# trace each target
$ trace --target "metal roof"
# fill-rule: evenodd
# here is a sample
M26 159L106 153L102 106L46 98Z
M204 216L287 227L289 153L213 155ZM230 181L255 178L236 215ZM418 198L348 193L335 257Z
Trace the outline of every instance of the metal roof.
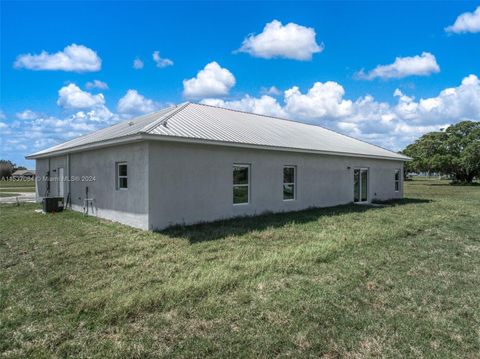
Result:
M196 142L294 151L295 152L308 152L401 160L410 160L408 157L342 134L314 125L262 115L255 114L206 105L187 102L177 106L172 106L151 114L146 115L100 130L33 154L26 158L46 157L58 153L65 153L83 149L90 145L100 146L107 141L132 138L145 139L173 140L184 142Z

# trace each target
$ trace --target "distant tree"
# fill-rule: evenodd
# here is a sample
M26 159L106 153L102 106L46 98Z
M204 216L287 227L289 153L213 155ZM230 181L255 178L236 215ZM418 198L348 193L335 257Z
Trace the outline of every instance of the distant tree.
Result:
M408 171L421 172L435 172L452 176L454 180L460 182L471 183L475 177L480 176L480 122L464 121L450 127L443 131L428 133L424 135L414 143L406 147L402 152L406 155L412 157L413 161L409 162L406 166Z
M27 170L27 168L23 166L16 166L14 169L14 171L21 170Z
M0 179L7 178L11 177L15 167L15 164L8 160L2 160L4 159L0 160Z

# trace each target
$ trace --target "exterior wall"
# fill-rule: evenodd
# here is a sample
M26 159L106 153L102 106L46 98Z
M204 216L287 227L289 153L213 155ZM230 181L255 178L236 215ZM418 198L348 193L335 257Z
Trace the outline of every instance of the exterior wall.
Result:
M38 174L36 180L36 195L37 201L41 201L43 197L47 196L48 181L50 185L50 191L48 195L58 197L60 192L59 186L63 185L64 189L64 194L67 195L67 189L65 181L63 183L59 181L59 168L64 168L64 176L67 176L67 156L57 156L53 157L44 159L40 159L36 161L36 170ZM50 172L50 176L47 177L48 172ZM49 181L46 180L49 178Z
M355 167L369 168L369 200L384 200L403 197L403 177L400 192L395 192L394 173L397 168L403 173L403 162L397 161L261 150L230 147L157 141L149 141L94 150L37 160L37 199L45 195L46 183L41 180L49 169L51 177L50 196L58 196L58 168L63 167L65 176L73 180L64 183L65 198L70 192L73 210L83 211L87 185L89 190L89 197L95 199L93 215L143 229L157 230L178 224L191 224L248 215L255 215L267 212L279 212L299 210L311 207L326 207L353 202L353 172ZM233 205L232 168L234 164L250 164L250 204ZM285 165L296 165L296 199L292 201L283 201L283 169ZM116 163L126 161L128 166L128 190L116 190Z
M47 195L46 194L47 185L45 181L45 177L47 173L48 169L48 159L37 159L36 162L36 171L37 175L35 180L36 188L36 200L37 202L41 202L42 198Z
M239 216L260 214L266 212L280 212L305 209L311 207L326 207L353 202L353 169L357 167L369 167L369 200L384 200L403 197L403 184L399 192L394 191L394 171L399 168L403 174L403 163L399 161L383 160L309 154L216 146L174 143L156 141L149 144L149 166L150 172L149 195L150 229L156 230L177 224L190 224ZM251 165L250 182L250 204L233 205L232 168L234 164L247 164ZM296 180L296 199L292 201L283 201L283 169L284 165L295 165L297 169Z
M148 229L148 143L136 143L133 144L111 147L71 154L67 156L36 160L40 177L48 170L48 163L50 159L51 187L51 196L59 196L57 178L58 170L53 173L53 169L64 166L64 174L71 180L64 183L65 189L64 193L65 199L70 191L73 210L83 211L84 203L86 196L86 187L88 187L88 197L94 199L94 210L89 209L89 214L108 219L143 229ZM128 190L116 190L116 162L127 162L128 170ZM43 197L46 184L38 180L37 185L37 192Z

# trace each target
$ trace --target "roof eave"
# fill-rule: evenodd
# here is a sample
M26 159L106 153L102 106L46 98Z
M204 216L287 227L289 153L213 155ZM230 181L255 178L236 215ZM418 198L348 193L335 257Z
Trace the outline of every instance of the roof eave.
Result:
M313 150L297 148L276 146L261 145L245 143L232 142L175 136L149 134L145 133L137 133L137 134L125 136L118 138L78 146L66 149L35 154L28 155L25 159L38 159L45 158L83 151L90 150L117 145L145 140L150 140L172 142L176 142L200 144L217 145L231 147L250 148L257 149L281 151L303 153L307 153L329 155L350 157L368 158L401 161L409 161L413 160L409 157L401 155L403 157L383 156L356 153L327 151Z
M286 147L262 145L214 140L209 140L205 139L163 135L147 134L142 134L141 137L146 140L151 140L173 142L191 143L200 144L217 145L231 147L249 148L258 149L281 151L303 153L321 154L338 156L351 157L369 158L402 161L409 161L412 159L401 154L402 157L385 156L371 155L356 153L314 150Z
M77 146L64 149L54 150L46 152L35 153L27 156L25 158L30 160L34 159L38 159L64 155L65 154L78 152L100 148L108 147L121 144L141 141L142 139L141 135L137 133L138 134L129 135L107 140Z

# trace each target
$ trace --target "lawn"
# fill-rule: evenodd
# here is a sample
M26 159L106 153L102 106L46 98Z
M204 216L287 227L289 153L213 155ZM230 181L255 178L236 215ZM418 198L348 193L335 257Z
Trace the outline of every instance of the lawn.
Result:
M234 220L158 233L145 232L72 212L44 215L33 211L39 206L32 204L2 206L0 226L0 352L5 357L96 357L100 358L197 357L247 358L256 357L346 357L479 358L480 347L480 186L450 186L446 181L422 181L406 182L406 199L384 207L348 206Z
M19 196L19 193L1 192L0 190L0 197L10 197Z
M0 192L10 192L14 191L25 192L35 192L35 180L0 180Z

